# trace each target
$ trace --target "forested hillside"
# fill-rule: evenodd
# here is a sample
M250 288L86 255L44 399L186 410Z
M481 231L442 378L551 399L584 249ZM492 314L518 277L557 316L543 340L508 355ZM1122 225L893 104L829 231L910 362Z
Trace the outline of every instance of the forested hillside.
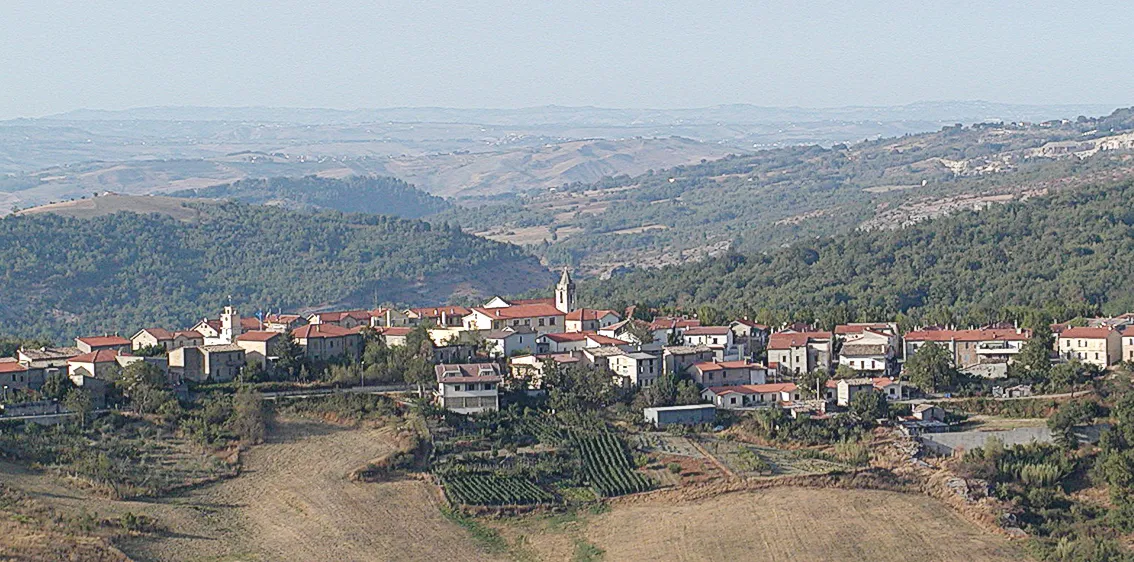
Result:
M0 220L0 333L56 337L81 333L126 332L146 326L186 327L207 313L213 315L230 298L247 316L260 309L346 305L373 306L375 302L436 303L461 295L520 291L547 286L551 279L547 271L517 248L421 222L384 216L330 212L308 213L231 202L217 205L202 203L193 205L201 211L195 220L178 220L167 215L122 213L83 219L47 214L7 217Z
M901 230L863 231L805 242L771 252L743 255L734 253L704 262L629 273L607 281L585 283L582 304L608 306L641 303L657 306L680 305L691 311L702 304L764 317L772 310L791 311L804 320L835 314L841 320L890 318L900 312L922 321L963 321L939 313L945 306L973 322L997 320L1006 305L1053 306L1118 313L1134 309L1134 196L1134 181L1090 187L931 220Z
M342 179L307 176L248 179L227 184L170 193L173 197L195 197L238 200L246 203L275 205L295 209L328 209L341 211L391 215L410 218L418 218L448 209L452 206L443 199L429 194L399 179L381 176L353 176Z
M734 250L742 252L763 251L801 240L847 232L860 227L889 229L957 211L1120 178L1134 177L1134 109L1125 109L1103 118L1035 124L991 123L946 127L937 132L867 141L851 145L793 147L763 151L629 177L617 177L590 184L570 184L552 191L534 192L499 205L442 213L434 220L454 222L494 239L527 245L551 264L570 263L588 274L598 275L620 270L623 266L654 267L696 260Z

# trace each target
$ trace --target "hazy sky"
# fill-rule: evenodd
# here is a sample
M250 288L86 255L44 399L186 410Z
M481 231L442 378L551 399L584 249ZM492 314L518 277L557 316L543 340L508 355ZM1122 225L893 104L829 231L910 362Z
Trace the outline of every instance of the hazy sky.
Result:
M352 0L67 0L0 0L0 118L43 115L78 108L118 108L159 105L251 105L349 108L404 106L516 107L548 104L671 108L733 103L785 106L887 105L929 100L979 99L1015 103L1096 103L1134 106L1134 11L1129 2L884 1L782 1L714 2L710 0L455 2Z

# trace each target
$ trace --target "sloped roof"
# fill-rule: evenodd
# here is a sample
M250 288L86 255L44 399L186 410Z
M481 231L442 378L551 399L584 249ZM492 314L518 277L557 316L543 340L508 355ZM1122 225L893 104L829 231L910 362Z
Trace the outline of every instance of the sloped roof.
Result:
M19 353L33 361L40 360L63 359L72 358L83 353L78 347L44 347L36 349L21 348Z
M377 328L378 333L385 335L397 337L403 337L409 334L413 328L409 327L385 327L383 328Z
M894 325L890 323L878 322L880 323L855 323L835 326L834 333L837 335L843 335L858 334L867 331L881 332L882 331L894 331Z
M23 372L28 370L26 366L16 361L5 361L0 363L0 373L8 373Z
M112 349L101 349L76 356L68 360L68 364L75 363L99 363L116 362L118 355L127 356L131 355L126 353L120 353L116 350Z
M784 383L771 383L756 385L739 385L710 387L706 389L714 394L719 395L731 393L748 394L782 392L791 392L797 389L796 383L786 382Z
M700 320L687 318L657 317L649 325L650 330L654 331L666 329L685 328L700 326Z
M960 341L993 341L997 340L1008 341L1023 341L1029 339L1031 333L1027 330L1007 329L978 329L958 330L932 329L911 331L904 336L905 341L932 341L937 342Z
M782 332L771 334L767 348L770 349L789 349L795 347L802 347L813 341L820 342L825 342L830 341L834 336L828 332L792 332Z
M128 340L119 336L93 336L89 337L82 337L75 339L78 341L92 347L119 346L127 346L132 343Z
M233 352L236 351L242 352L246 351L237 344L219 344L215 345L202 346L199 348L209 353Z
M502 379L497 365L493 363L478 363L476 364L441 364L435 366L435 373L437 381L446 383L487 382L500 382Z
M297 339L328 338L349 336L355 334L355 332L330 324L308 324L292 330L292 335Z
M555 316L566 316L563 312L559 310L552 304L538 303L532 304L520 304L507 307L493 308L476 307L472 309L477 312L494 319L512 319Z
M692 366L703 372L708 371L716 371L728 369L760 369L764 368L762 365L742 360L737 361L709 362L696 363Z
M447 316L465 316L470 313L470 309L465 307L457 306L442 306L440 307L430 307L412 308L407 311L421 318L440 318L443 314Z
M710 335L726 335L732 331L728 326L694 326L685 330L684 334L687 336Z
M248 331L236 337L236 341L247 341L266 342L283 335L279 332L267 331Z
M592 309L580 308L566 314L566 320L571 321L587 321L598 320L605 316L612 315L618 317L618 314L612 310L604 309Z
M1088 327L1077 327L1067 329L1059 334L1060 338L1104 339L1115 331L1113 328L1105 327L1090 328Z
M147 333L151 335L159 341L173 340L174 336L174 333L164 328L145 328L136 333L133 337L136 337L143 333Z
M865 356L886 355L890 347L885 344L871 344L849 343L843 345L840 352L841 356Z

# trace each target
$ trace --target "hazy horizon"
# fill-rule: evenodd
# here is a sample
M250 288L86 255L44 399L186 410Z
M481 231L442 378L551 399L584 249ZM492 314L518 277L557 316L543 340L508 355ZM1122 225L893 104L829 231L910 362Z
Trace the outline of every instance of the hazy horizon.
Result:
M114 0L74 4L60 0L8 0L0 8L0 74L7 94L0 99L0 119L47 116L80 109L109 110L158 107L240 107L356 109L403 108L518 109L549 106L642 109L681 109L743 104L773 108L891 107L938 100L973 101L1019 105L1134 106L1134 51L1123 48L1134 25L1134 12L1120 1L1068 6L1064 3L964 2L945 5L881 2L768 2L722 7L686 0L531 5L517 2L388 2L379 7L360 0L313 4L297 0L181 3Z

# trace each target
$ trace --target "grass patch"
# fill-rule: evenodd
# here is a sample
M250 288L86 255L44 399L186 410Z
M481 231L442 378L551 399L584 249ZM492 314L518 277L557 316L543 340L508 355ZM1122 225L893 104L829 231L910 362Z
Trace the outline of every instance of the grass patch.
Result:
M486 526L472 518L451 509L443 508L442 513L449 520L465 529L480 546L490 553L502 553L508 551L508 543L496 530Z
M601 560L604 557L605 551L597 546L581 538L575 539L575 547L574 554L572 558L572 562L593 562Z

